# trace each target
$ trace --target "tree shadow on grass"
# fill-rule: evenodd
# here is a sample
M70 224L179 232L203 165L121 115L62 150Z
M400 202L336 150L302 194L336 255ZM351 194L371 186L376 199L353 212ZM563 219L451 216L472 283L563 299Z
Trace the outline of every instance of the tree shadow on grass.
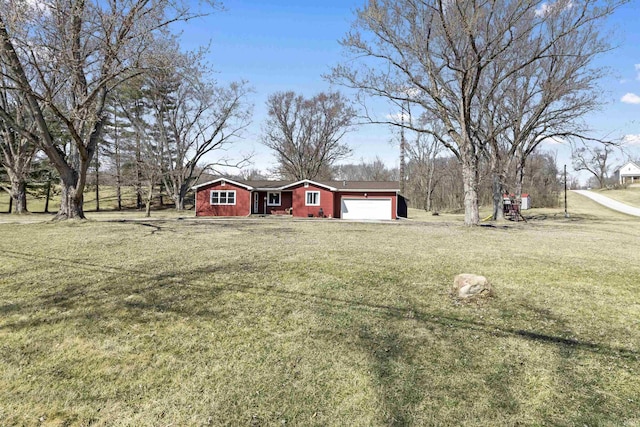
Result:
M557 354L563 362L557 370L566 371L578 352L623 359L629 362L640 361L640 354L635 350L605 343L577 339L538 330L515 328L441 311L421 311L415 307L397 306L288 289L277 285L246 283L247 277L238 276L239 271L254 277L266 266L252 261L237 261L191 269L186 275L183 271L148 272L142 269L100 264L96 261L80 261L48 256L36 261L34 268L53 263L86 272L77 282L51 292L35 295L25 304L11 303L0 306L0 312L13 317L51 308L61 311L83 308L76 314L46 314L3 322L0 329L12 331L75 318L101 328L100 319L108 320L120 315L117 310L124 310L129 321L143 323L152 320L160 313L216 321L235 315L227 309L215 309L215 301L230 293L251 296L246 303L266 298L274 298L319 312L328 323L336 313L344 312L356 319L351 326L334 325L345 334L337 334L355 351L367 353L372 375L382 404L383 424L404 425L415 423L414 413L425 397L425 378L416 361L419 351L428 343L413 340L399 324L409 320L431 331L438 331L438 339L448 341L450 355L463 359L464 354L473 352L463 340L453 340L445 334L448 330L460 337L478 335L490 338L516 338L542 345ZM516 413L519 409L510 393L521 372L515 370L510 378L508 370L514 363L509 362L495 371L495 406L506 412ZM33 255L8 250L5 255L33 262ZM91 273L101 273L103 284L83 286L84 281L91 280ZM571 384L583 384L580 379L564 373L559 373L568 376ZM540 311L540 316L551 316L548 312ZM531 312L537 307L524 307ZM498 395L506 396L501 401ZM603 412L603 406L596 411Z
M409 345L408 341L398 331L390 330L380 330L364 323L358 327L357 339L354 343L354 351L368 353L373 375L374 384L380 397L380 402L382 406L382 421L385 425L396 426L412 425L416 422L412 417L413 408L423 399L423 385L418 372L419 368L414 362L414 353L420 349Z
M119 266L106 265L86 260L71 260L60 257L41 257L15 251L3 251L4 256L29 262L32 268L37 268L43 271L49 269L59 272L61 266L67 268L71 272L66 284L46 283L46 287L35 289L26 301L21 303L12 302L7 304L0 305L0 313L4 313L23 316L13 321L6 321L0 324L0 329L11 330L30 328L75 318L80 320L84 319L93 322L102 318L107 319L114 316L117 309L126 309L130 321L142 322L149 321L152 313L171 313L185 317L198 316L221 318L223 314L218 310L207 310L204 305L198 303L198 298L215 299L224 289L219 286L197 285L193 282L200 277L192 274L188 275L181 271L168 271L155 272L151 267L149 270ZM229 272L228 266L217 267L213 266L207 272L212 275ZM237 264L236 268L250 269L249 265ZM99 282L91 282L94 274L100 278Z
M399 319L414 318L422 323L448 327L453 326L466 329L471 332L487 334L495 336L513 336L541 343L569 347L601 354L608 354L637 360L640 355L637 351L605 344L552 335L532 330L526 330L494 325L490 323L458 317L446 312L425 313L409 307L399 307L285 289L276 286L235 283L222 283L225 281L210 281L211 276L242 272L247 273L260 272L265 266L251 261L226 262L221 265L211 265L190 270L188 275L181 271L150 273L145 270L119 266L104 265L94 262L48 256L41 259L43 265L51 265L52 261L59 265L91 272L110 274L111 276L102 280L104 284L94 288L77 284L67 286L64 290L41 295L39 304L69 308L81 298L93 298L98 306L104 299L101 293L109 292L122 297L124 292L143 294L168 288L179 289L181 285L202 292L213 298L225 292L237 292L258 295L269 295L297 302L303 302L333 307L336 306L370 312L371 315ZM34 262L34 255L15 251L4 251L3 255ZM18 307L12 303L1 309L13 312L34 307ZM137 281L148 283L143 286L127 286ZM131 283L122 283L122 277L132 277ZM195 285L195 282L210 282L210 285ZM86 280L86 276L79 278L82 283ZM172 304L167 304L165 308L169 309Z
M299 302L314 303L324 305L348 307L369 312L375 316L400 319L414 318L422 323L449 327L453 326L466 329L470 332L482 333L494 336L512 336L550 345L566 346L587 351L620 356L636 360L640 357L640 352L626 348L552 335L534 331L497 326L490 323L467 319L442 312L436 313L425 313L412 308L400 307L365 302L281 289L275 286L271 287L254 285L226 284L221 291L228 291L261 294L266 293Z

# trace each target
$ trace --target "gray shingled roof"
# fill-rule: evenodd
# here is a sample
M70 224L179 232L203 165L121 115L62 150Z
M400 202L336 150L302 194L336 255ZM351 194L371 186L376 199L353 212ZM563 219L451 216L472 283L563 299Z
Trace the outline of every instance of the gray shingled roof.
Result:
M399 191L399 183L396 181L317 181L324 185L336 188L339 190L347 190L351 189L356 190L380 190Z
M347 191L350 190L367 190L371 191L376 190L399 191L399 185L397 181L319 181L309 180L316 182L325 186ZM291 180L284 181L282 180L243 180L235 178L225 177L219 176L214 178L209 176L207 181L201 180L199 186L217 179L227 179L251 187L259 189L280 188L294 183L299 181Z

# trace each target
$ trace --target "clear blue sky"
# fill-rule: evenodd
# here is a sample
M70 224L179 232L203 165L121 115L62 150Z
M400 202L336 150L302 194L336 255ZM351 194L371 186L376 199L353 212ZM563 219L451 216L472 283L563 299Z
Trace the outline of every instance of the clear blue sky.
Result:
M246 79L253 88L254 119L244 138L229 154L254 152L255 167L265 171L274 161L267 149L260 144L261 127L266 115L265 101L270 94L277 91L291 90L309 96L324 90L335 89L345 91L339 87L331 88L322 76L343 59L341 47L338 42L348 31L354 18L354 10L364 4L364 0L325 0L321 2L301 0L225 0L226 10L191 22L184 28L183 45L187 49L211 43L210 61L217 71L215 79L221 83ZM589 116L586 122L598 132L595 136L611 135L616 136L632 135L627 138L635 143L634 154L640 158L640 3L633 1L619 10L611 17L605 30L611 33L610 38L618 48L601 58L597 64L611 68L612 75L601 83L608 104L602 110ZM397 166L397 148L391 143L392 135L388 127L376 125L362 125L344 138L354 151L351 162L357 162L361 159L372 160L377 154L390 166ZM570 161L567 147L556 144L544 144L543 149L557 150L559 166Z

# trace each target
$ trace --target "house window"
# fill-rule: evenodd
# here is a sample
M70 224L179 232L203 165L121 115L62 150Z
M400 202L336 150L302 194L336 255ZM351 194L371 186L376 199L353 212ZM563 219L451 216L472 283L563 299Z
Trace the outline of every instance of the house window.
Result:
M236 191L211 191L210 196L210 205L235 205L236 195Z
M316 191L307 191L306 194L306 205L309 206L319 206L320 204L320 192Z
M268 196L267 203L268 206L280 206L281 204L281 193L279 192L268 192Z

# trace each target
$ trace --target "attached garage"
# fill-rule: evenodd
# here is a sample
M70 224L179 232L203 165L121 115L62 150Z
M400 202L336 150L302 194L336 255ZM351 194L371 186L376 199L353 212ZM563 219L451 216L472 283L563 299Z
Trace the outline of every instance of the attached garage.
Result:
M253 214L286 214L303 218L340 218L356 220L393 220L407 217L406 201L399 191L397 182L349 181L327 181L317 182L307 179L294 182L286 181L247 181L220 177L193 187L196 192L196 216L247 216Z
M346 219L371 220L389 220L393 219L392 202L392 198L341 198L341 218Z

